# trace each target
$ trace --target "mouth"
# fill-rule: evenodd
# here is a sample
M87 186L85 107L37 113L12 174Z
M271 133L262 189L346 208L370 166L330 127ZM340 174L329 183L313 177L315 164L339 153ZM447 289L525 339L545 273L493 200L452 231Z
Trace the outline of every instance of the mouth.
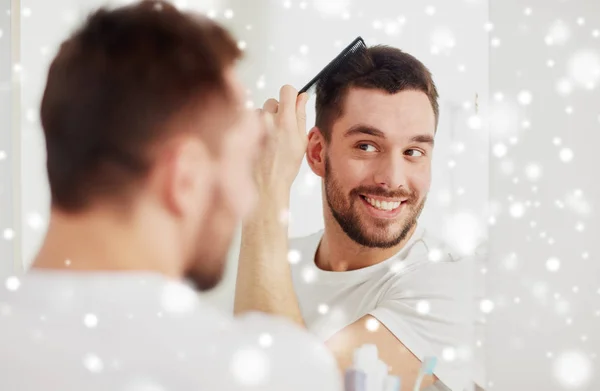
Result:
M407 203L407 199L392 199L379 197L375 197L364 195L360 195L362 202L366 207L367 211L374 217L391 219L397 217L400 212Z

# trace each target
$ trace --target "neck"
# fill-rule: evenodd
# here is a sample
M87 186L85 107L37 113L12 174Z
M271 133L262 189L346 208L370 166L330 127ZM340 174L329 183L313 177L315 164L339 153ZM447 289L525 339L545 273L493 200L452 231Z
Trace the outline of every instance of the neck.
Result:
M315 261L318 266L322 269L332 271L346 271L360 269L377 264L391 257L402 249L410 239L414 233L417 225L413 226L404 239L398 245L388 248L372 248L363 246L353 241L341 228L333 216L328 208L325 208L325 225L324 234L316 254Z
M97 209L83 213L69 214L52 209L49 227L43 244L32 266L35 269L58 269L78 271L145 271L156 272L172 278L181 278L180 264L176 261L179 254L165 244L170 242L167 237L163 237L165 230L156 230L157 222L147 221L140 222L130 216L125 217L111 210ZM151 219L152 214L144 214Z

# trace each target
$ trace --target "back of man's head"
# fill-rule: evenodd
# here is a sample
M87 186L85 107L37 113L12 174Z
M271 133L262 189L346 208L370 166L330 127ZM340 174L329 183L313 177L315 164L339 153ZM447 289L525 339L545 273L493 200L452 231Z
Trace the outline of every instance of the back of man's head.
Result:
M234 40L225 30L209 19L182 13L170 4L160 1L144 1L134 5L111 10L101 9L92 14L83 26L64 42L51 65L41 107L41 119L47 145L47 167L53 208L66 212L79 212L97 201L113 200L123 204L134 193L151 168L153 151L167 139L191 128L174 124L194 115L200 121L194 129L209 146L210 151L217 151L221 136L213 127L203 126L202 121L209 121L210 101L222 105L234 102L224 71L241 55Z
M413 90L420 91L426 94L431 104L437 123L439 115L438 93L429 70L415 57L396 48L382 45L378 45L357 52L347 57L331 76L325 78L317 85L316 114L316 125L321 131L326 140L330 142L333 123L342 116L345 98L350 88L360 88L381 90L391 94L407 90Z

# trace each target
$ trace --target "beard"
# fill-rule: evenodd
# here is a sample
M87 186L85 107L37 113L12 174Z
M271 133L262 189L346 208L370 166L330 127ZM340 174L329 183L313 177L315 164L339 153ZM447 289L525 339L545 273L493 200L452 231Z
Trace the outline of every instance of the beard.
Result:
M230 247L235 235L237 220L231 210L226 206L221 197L217 195L212 203L207 216L203 219L197 235L197 244L187 264L190 265L185 274L185 278L194 285L197 290L202 291L206 291L212 289L218 285L222 279L226 266Z
M348 237L359 245L371 248L391 248L401 243L415 226L426 202L426 196L419 203L419 196L416 192L407 190L402 188L394 191L389 191L379 187L360 186L351 190L347 197L334 174L328 157L325 158L325 177L324 184L326 200L333 216L343 231ZM405 209L396 220L387 220L366 216L360 212L357 202L361 202L360 197L361 193L376 196L406 199Z

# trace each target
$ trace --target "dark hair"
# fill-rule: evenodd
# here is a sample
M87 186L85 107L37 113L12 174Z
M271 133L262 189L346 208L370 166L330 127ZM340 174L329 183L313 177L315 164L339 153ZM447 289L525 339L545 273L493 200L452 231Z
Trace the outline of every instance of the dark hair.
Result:
M317 87L316 112L316 125L321 131L327 142L331 140L331 129L335 120L342 116L343 112L344 100L350 88L354 87L384 90L391 94L406 90L416 90L424 92L429 97L436 121L436 129L439 117L438 93L430 72L421 62L411 55L393 47L382 45L377 45L358 52L348 57L334 73L320 82Z
M84 25L62 44L50 67L41 106L41 119L47 147L47 169L53 206L71 213L85 208L96 198L123 197L147 174L151 166L150 149L180 129L172 124L183 116L207 112L206 102L219 97L233 103L232 94L225 78L225 68L233 64L241 55L236 43L226 30L207 18L180 12L166 1L145 1L135 5L111 9L102 8L90 15ZM198 129L199 136L211 130Z

